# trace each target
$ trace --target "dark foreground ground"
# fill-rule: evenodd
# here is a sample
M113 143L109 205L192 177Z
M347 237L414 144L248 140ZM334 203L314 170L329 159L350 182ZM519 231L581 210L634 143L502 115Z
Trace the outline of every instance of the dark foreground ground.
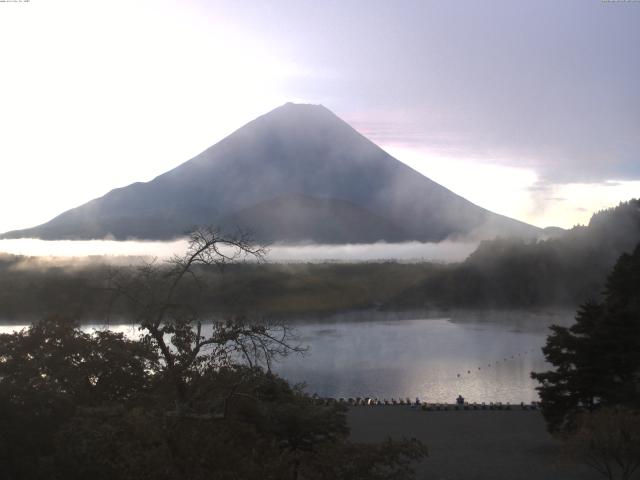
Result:
M425 442L429 450L429 457L416 468L416 479L443 480L594 480L602 477L588 467L578 464L563 456L561 444L548 434L541 414L537 411L423 411L402 406L377 406L373 407L354 407L350 409L348 417L353 439L357 441L380 441L389 436L393 438L414 437Z

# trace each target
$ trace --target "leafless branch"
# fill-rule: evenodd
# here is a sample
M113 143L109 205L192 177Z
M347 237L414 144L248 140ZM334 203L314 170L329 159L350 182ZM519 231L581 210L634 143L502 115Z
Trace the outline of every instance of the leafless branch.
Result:
M254 244L246 234L227 236L210 227L196 229L190 233L187 251L182 255L175 255L163 265L154 260L127 271L117 270L109 273L107 289L112 292L112 303L121 297L129 304L135 313L136 321L161 354L168 374L175 381L179 397L184 394L190 373L205 365L214 368L245 362L252 368L262 364L270 371L274 358L305 351L301 346L293 343L293 332L287 325L265 322L252 324L239 317L207 323L211 328L211 334L203 334L203 320L193 306L179 300L179 288L185 288L184 282L187 277L191 279L195 288L202 289L204 285L196 268L202 266L224 267L227 263L250 260L264 262L267 251L264 246Z

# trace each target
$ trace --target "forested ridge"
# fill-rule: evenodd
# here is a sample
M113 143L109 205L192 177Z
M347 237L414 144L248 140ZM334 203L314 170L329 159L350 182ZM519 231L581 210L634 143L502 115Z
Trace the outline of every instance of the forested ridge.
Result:
M399 307L490 307L521 308L556 305L575 306L590 298L597 298L602 292L607 274L621 254L631 252L640 241L640 200L635 199L594 214L587 226L577 226L558 237L531 242L511 239L499 239L483 242L464 262L446 266L398 295L392 302Z

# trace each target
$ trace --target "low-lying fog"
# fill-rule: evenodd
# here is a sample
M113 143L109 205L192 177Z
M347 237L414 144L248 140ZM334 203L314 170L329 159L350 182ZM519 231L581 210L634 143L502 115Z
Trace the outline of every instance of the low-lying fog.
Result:
M282 244L273 244L268 247L267 260L273 262L323 262L327 261L348 262L391 260L410 262L432 261L437 262L455 262L464 260L477 246L477 242L462 242L446 241L438 243L423 243L417 242L331 245L313 244L292 245ZM102 240L80 241L45 241L37 239L0 240L0 252L18 255L37 256L76 257L109 255L110 256L145 256L163 258L186 251L187 240L179 240L167 242L153 241L122 241Z

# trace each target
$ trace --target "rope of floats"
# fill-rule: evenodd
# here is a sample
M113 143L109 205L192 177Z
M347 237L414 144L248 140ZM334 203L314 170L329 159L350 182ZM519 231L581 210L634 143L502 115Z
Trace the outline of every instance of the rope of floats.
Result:
M328 405L335 404L342 404L350 406L408 406L428 411L480 410L540 410L540 403L535 401L528 403L512 404L508 402L470 403L459 397L463 401L458 401L452 404L444 403L434 403L422 402L418 397L412 402L409 397L403 398L379 399L376 397L356 397L344 398L320 397L315 394L311 397L315 403ZM491 368L492 366L518 359L538 350L538 348L531 348L511 355L487 364L487 368ZM473 372L482 370L482 366L477 366L474 370L468 369L466 374L469 375ZM457 372L457 378L462 378L461 374Z
M407 406L426 411L449 411L472 410L530 410L532 411L540 409L540 402L533 401L529 403L512 404L508 402L490 402L474 403L463 402L451 404L445 403L433 403L423 402L418 398L413 402L408 398L394 398L381 400L375 397L359 397L341 398L337 399L330 397L323 398L315 395L311 397L314 403L320 405L333 405L338 404L355 407L392 406Z
M486 368L490 368L497 365L501 363L506 363L512 360L517 360L518 358L522 358L528 354L534 352L539 349L535 348L531 348L511 355L506 357L503 357L502 361L499 359L495 361L491 362L487 364ZM482 366L478 366L471 369L467 369L466 376L472 374L472 372L481 371L484 364ZM465 372L456 374L457 378L462 378Z

